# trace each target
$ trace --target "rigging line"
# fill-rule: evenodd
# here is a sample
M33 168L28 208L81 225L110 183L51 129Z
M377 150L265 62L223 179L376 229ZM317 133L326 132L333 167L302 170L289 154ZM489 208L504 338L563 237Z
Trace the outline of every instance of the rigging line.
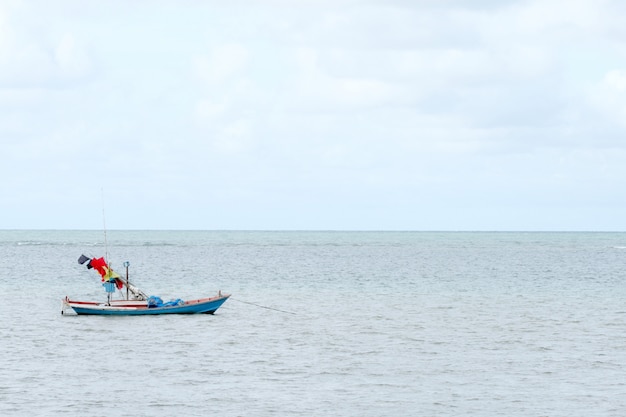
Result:
M267 309L285 313L294 315L298 315L296 313L265 306L258 304L250 302L248 302L232 298L231 296L230 299L231 300L238 301L238 302L247 304Z

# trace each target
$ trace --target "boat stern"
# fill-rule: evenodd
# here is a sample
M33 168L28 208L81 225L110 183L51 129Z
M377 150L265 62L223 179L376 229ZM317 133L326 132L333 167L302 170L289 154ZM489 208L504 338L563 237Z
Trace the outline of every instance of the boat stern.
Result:
M70 304L70 301L68 296L66 296L62 301L62 305L61 314L64 315L75 315L77 314Z

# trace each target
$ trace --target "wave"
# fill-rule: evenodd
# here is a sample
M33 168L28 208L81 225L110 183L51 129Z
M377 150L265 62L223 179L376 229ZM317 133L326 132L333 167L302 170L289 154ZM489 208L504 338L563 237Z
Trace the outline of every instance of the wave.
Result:
M16 242L1 242L0 245L9 246L88 246L92 247L105 245L101 242L68 242L34 241L20 241Z

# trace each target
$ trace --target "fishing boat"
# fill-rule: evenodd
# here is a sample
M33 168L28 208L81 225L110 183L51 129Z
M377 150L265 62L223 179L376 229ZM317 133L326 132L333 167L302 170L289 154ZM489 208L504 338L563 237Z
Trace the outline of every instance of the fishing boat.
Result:
M86 264L88 269L94 269L100 274L103 286L107 294L107 302L77 301L66 297L63 301L62 315L71 310L78 315L148 315L171 314L195 314L199 313L212 314L229 298L230 294L223 294L219 290L216 296L185 301L180 299L172 300L165 302L158 296L148 296L129 281L129 262L125 262L126 274L125 280L110 267L104 258L90 258L82 254L78 260L78 264ZM121 295L122 299L113 299L116 291Z

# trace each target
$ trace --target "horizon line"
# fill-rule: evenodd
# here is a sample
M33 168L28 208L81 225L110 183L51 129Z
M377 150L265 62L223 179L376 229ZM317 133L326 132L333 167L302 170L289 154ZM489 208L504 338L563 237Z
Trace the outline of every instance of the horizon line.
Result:
M131 228L127 229L123 228L107 229L107 231L136 232L345 232L366 233L370 232L391 233L396 232L419 233L625 233L626 230L615 230L569 229L565 230L551 229L442 229L198 229L176 228L165 228L161 229L155 228ZM60 228L0 228L0 232L39 231L49 232L58 231L97 232L102 232L104 229Z

